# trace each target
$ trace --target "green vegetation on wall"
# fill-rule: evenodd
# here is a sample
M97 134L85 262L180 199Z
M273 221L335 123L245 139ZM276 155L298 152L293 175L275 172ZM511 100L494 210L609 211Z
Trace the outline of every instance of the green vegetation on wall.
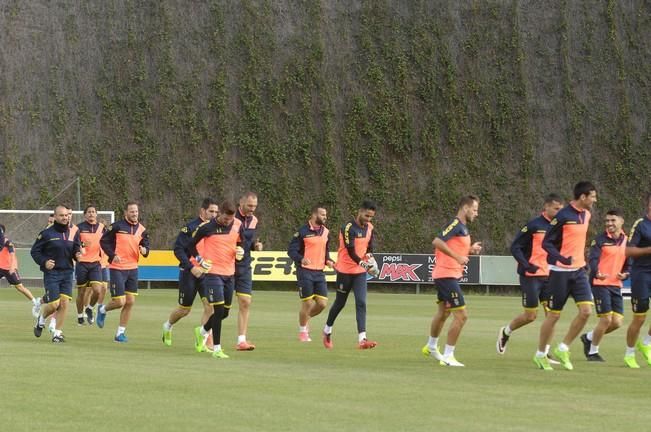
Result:
M350 2L230 1L207 0L202 2L117 1L9 2L0 9L0 144L2 148L0 202L1 207L37 208L77 174L82 178L82 201L118 211L127 199L139 199L156 247L169 247L182 221L193 216L203 195L232 200L250 188L260 195L261 236L269 248L282 249L313 203L322 201L328 208L332 228L344 223L365 196L378 201L379 250L429 252L433 235L453 214L460 195L474 192L481 197L480 217L471 229L489 253L505 253L517 226L538 212L543 194L554 190L569 198L572 185L583 177L595 181L600 191L596 217L615 204L624 208L630 221L639 214L641 194L650 187L651 155L651 6L646 2L576 2L557 0L543 10L531 1L451 2L372 0ZM72 192L62 198L73 202Z

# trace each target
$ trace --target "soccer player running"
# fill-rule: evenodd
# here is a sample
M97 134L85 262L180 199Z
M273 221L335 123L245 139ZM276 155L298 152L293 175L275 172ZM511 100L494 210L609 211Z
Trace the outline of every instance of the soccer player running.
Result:
M40 312L41 299L34 297L30 290L23 285L18 272L18 264L14 246L10 239L5 236L6 227L0 223L0 279L6 278L9 284L13 286L18 291L24 295L30 301L32 308L32 314L36 319Z
M257 232L258 220L254 214L258 204L258 196L253 192L247 192L239 199L239 208L234 216L242 223L243 229L242 247L244 250L244 257L236 263L235 278L235 291L238 302L238 336L236 348L239 351L250 351L255 349L255 345L247 340L250 307L252 299L252 279L251 258L250 254L252 250L259 251L263 250L263 245L257 237ZM231 305L230 301L225 304L225 314L224 319L228 315Z
M109 282L110 278L109 264L107 254L100 248L100 263L102 275L102 282L100 290L96 297L94 294L91 296L90 305L91 309L94 310L96 305L99 304L100 305L104 303L105 296L108 289ZM109 227L107 221L102 218L98 218L98 221L104 225L104 226Z
M651 365L651 327L642 340L638 340L642 325L644 324L649 307L649 299L651 291L651 193L648 193L645 198L646 212L645 217L638 219L633 225L626 250L626 256L632 258L631 275L631 301L633 313L633 318L627 330L627 346L624 359L626 365L631 368L639 368L635 356L636 348L641 352L648 365Z
M175 323L190 313L195 298L198 292L204 309L200 324L205 324L213 313L213 307L209 304L205 290L205 286L201 285L201 280L194 275L191 270L196 262L196 257L194 261L187 250L192 240L192 235L199 226L210 221L218 215L218 205L212 198L205 198L200 207L198 217L190 221L181 228L174 245L174 254L179 261L179 290L178 305L170 314L169 318L163 325L162 339L164 344L168 346L172 346L172 328Z
M288 246L288 256L295 262L299 296L302 302L299 314L299 332L298 337L301 342L311 342L308 327L309 320L323 311L327 305L327 285L324 270L326 265L332 268L335 263L329 256L329 230L324 226L327 219L327 210L321 205L316 205L312 208L310 219L294 235Z
M79 234L77 227L69 227L70 217L65 206L60 205L55 208L55 222L40 233L31 249L31 256L39 266L44 275L44 286L46 291L47 303L38 317L34 329L34 335L39 338L45 325L45 319L58 311L58 318L52 339L53 344L65 342L62 330L65 319L68 303L72 298L72 292L74 265L73 260L79 259L81 255L81 246Z
M552 220L563 206L563 199L556 194L551 193L545 197L542 214L534 218L521 228L514 239L510 247L511 253L517 262L517 267L522 295L523 312L512 319L510 323L499 330L496 346L497 354L504 354L512 332L536 320L538 307L541 303L546 314L549 297L548 280L549 271L547 261L547 253L542 248L542 240ZM550 350L548 345L546 351Z
M584 347L584 353L588 361L605 362L599 353L599 345L603 336L621 327L623 319L623 299L621 291L622 283L629 275L630 260L626 258L625 253L627 238L623 230L624 219L622 209L612 209L607 212L605 219L605 231L599 235L592 241L588 260L590 269L590 276L598 323L592 331L583 334L580 338Z
M541 327L538 349L533 358L534 363L540 368L546 370L553 370L546 355L546 346L550 343L555 327L568 297L572 296L578 308L578 312L562 341L553 351L565 369L572 370L569 347L584 327L590 315L593 302L591 289L586 271L585 250L587 233L591 215L589 211L597 200L596 188L591 182L581 181L574 186L573 199L569 204L559 211L543 239L543 248L548 254L547 260L550 269L549 284L550 290L549 311Z
M76 266L75 271L78 291L78 295L76 300L78 325L84 325L84 315L88 324L93 324L94 320L93 310L90 306L91 301L91 297L98 298L102 289L101 249L100 244L100 240L102 236L107 230L105 226L97 218L97 211L94 205L89 205L84 210L84 221L77 225L79 231L82 249L82 254Z
M195 349L199 352L204 351L206 341L211 329L214 346L212 354L213 358L222 359L230 358L223 350L221 346L221 328L225 310L225 304L230 304L233 295L236 260L242 258L243 252L240 245L243 234L243 224L234 216L237 210L233 202L226 201L221 204L219 216L211 221L200 226L194 233L188 248L187 260L193 259L194 263L190 271L194 277L200 279L206 291L209 304L213 307L213 313L208 321L203 325L195 328Z
M337 273L336 278L337 291L335 300L330 309L323 333L323 343L326 349L333 349L332 333L334 322L346 303L350 290L354 293L356 309L356 318L358 334L358 349L373 349L378 343L367 339L366 326L367 273L377 276L379 272L376 262L372 255L373 249L374 228L371 222L376 215L376 204L366 199L361 205L355 218L341 227L339 234L339 245L337 261L335 267Z
M127 342L126 330L138 292L138 266L139 256L148 256L150 250L149 243L149 237L145 227L139 223L139 205L133 201L129 201L126 205L123 219L112 224L107 231L101 238L100 243L102 249L108 257L109 262L111 301L107 306L103 304L99 306L96 320L98 327L103 328L108 311L120 309L120 320L114 340L120 343Z
M461 367L465 365L456 359L454 353L459 336L467 320L467 314L464 296L458 280L463 276L464 267L469 263L469 254L480 254L482 247L481 242L471 243L469 231L466 225L478 216L479 198L474 195L468 195L461 198L456 216L436 237L432 243L435 250L435 266L433 270L432 277L438 292L438 309L432 320L428 342L422 349L423 355L437 359L441 365ZM438 339L445 323L451 314L453 319L449 327L443 355L438 350Z

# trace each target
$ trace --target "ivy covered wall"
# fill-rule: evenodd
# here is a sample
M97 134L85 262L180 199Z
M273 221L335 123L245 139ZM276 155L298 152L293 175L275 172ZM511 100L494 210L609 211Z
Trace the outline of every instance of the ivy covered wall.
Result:
M480 217L470 229L490 253L505 253L517 226L538 212L543 194L553 190L569 197L573 183L590 178L600 189L595 220L614 204L625 208L629 221L640 214L642 194L651 187L651 3L643 1L551 1L543 9L537 1L405 1L393 0L327 1L253 0L231 1L6 1L0 5L0 145L2 149L0 197L1 208L34 208L49 200L63 185L79 174L82 180L82 202L117 211L128 198L141 200L143 217L157 247L169 247L182 221L194 215L201 197L234 198L249 188L259 193L262 237L268 248L282 249L315 201L326 203L333 228L349 217L364 196L378 200L379 250L429 252L433 234L451 217L460 194L475 193L481 197Z

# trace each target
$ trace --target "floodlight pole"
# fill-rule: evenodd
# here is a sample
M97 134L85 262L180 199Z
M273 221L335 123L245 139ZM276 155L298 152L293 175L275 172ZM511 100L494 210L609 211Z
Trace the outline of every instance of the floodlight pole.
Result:
M76 180L76 184L77 204L77 210L81 210L81 201L80 182L80 178L81 177L77 176Z

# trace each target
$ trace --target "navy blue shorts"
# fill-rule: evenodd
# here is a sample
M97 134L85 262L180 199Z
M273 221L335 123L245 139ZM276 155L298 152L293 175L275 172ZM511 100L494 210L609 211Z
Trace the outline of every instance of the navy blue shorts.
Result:
M50 270L44 272L44 284L46 295L43 297L47 299L47 303L52 303L59 300L63 296L72 299L73 281L73 269L67 270Z
M212 274L207 274L201 278L201 283L205 289L207 301L212 305L224 304L227 308L231 306L234 286L234 276L224 276Z
M11 285L17 285L21 284L21 280L19 275L17 271L13 273L10 273L9 270L5 269L0 269L0 279L4 278L3 277L7 279L8 283Z
M433 279L438 292L437 295L438 303L444 303L446 308L451 311L464 309L466 305L464 296L459 283L459 280L455 278L441 278L437 279Z
M596 286L592 285L592 290L595 306L597 316L600 317L613 314L623 316L624 311L623 296L619 287L609 286Z
M632 309L634 314L646 314L649 309L649 300L651 289L651 271L648 271L633 269L630 276L631 278L631 299Z
M347 292L358 290L366 291L367 287L367 282L366 273L355 274L337 273L336 276L336 285L337 291L344 293Z
M106 268L102 268L102 282L107 283L110 281L110 272L108 267L104 267Z
M250 297L252 296L252 270L250 265L242 266L236 265L236 269L234 278L235 280L235 291L238 296L242 295Z
M545 307L549 301L550 293L549 286L547 277L532 277L520 275L519 279L522 293L522 304L525 310L536 310L541 302Z
M550 297L548 306L550 311L557 312L561 312L568 298L572 296L576 305L585 304L593 304L592 292L586 271L582 269L571 271L558 271L550 270L549 282L550 292Z
M328 293L325 275L323 271L316 270L304 269L299 267L296 271L299 296L302 300L309 300L315 297L319 297L327 299Z
M78 286L85 286L91 283L101 283L102 279L101 266L99 262L77 262L75 269L75 276Z
M197 278L188 270L180 269L179 274L179 295L178 302L181 307L189 309L192 307L195 298L198 292L201 299L207 298L205 286L201 280L205 278L205 274L201 278Z
M124 270L110 269L110 290L112 298L118 298L127 295L138 296L138 269Z

